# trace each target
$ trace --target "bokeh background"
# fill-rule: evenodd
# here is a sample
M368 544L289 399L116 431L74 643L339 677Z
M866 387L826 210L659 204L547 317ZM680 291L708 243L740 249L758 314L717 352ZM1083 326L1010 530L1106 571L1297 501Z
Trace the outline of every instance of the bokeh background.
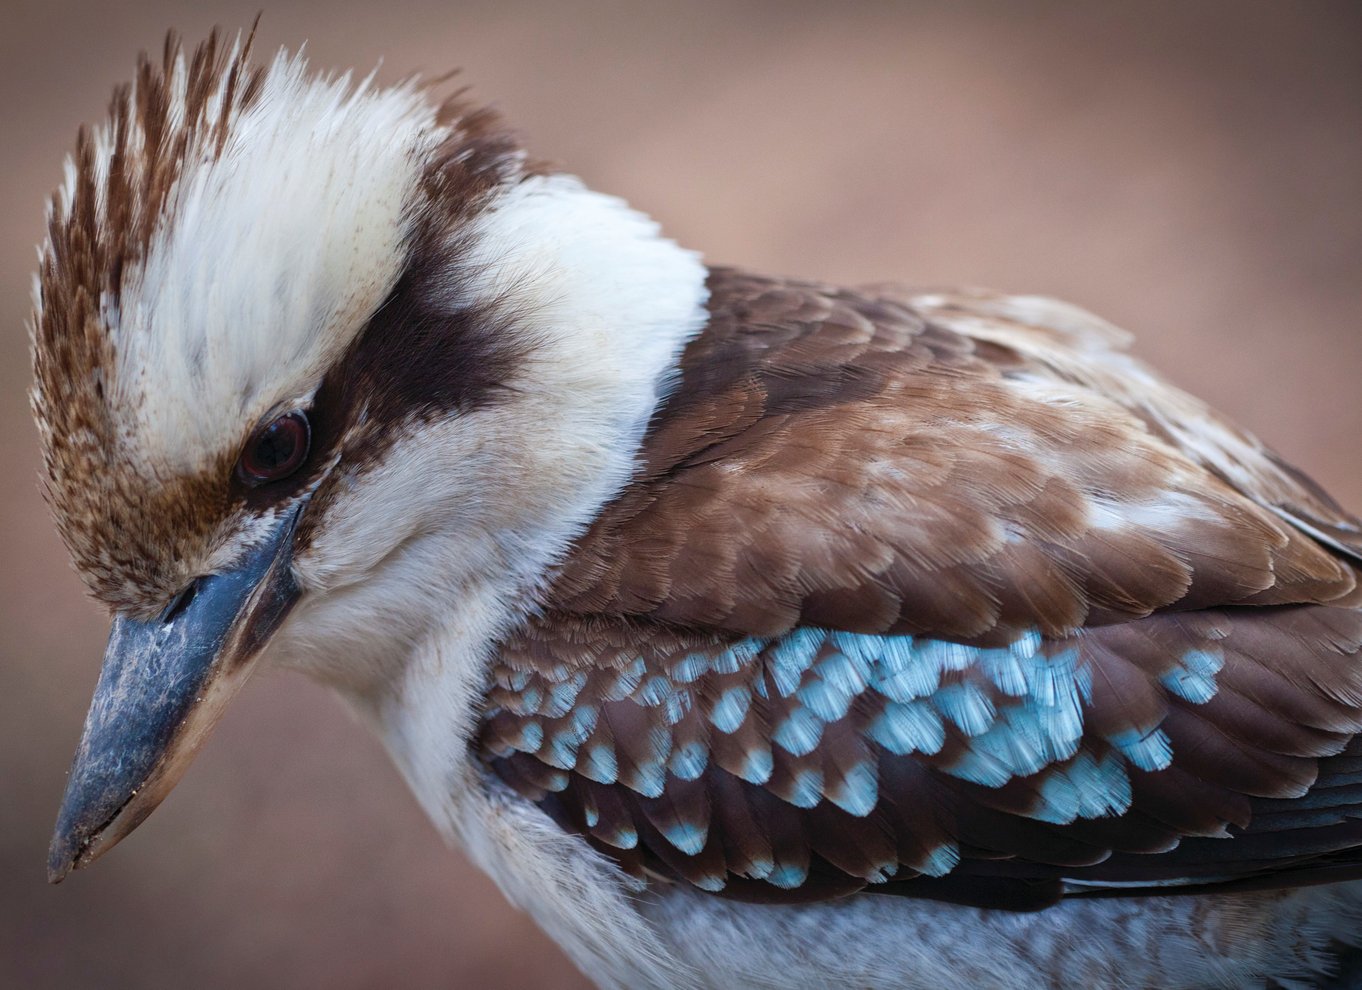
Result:
M533 150L659 217L676 238L718 260L837 281L904 280L1057 294L1138 332L1140 353L1274 443L1354 509L1362 509L1362 6L1354 2L960 3L619 3L282 0L268 5L258 36L261 50L307 41L314 64L331 69L382 67L381 78L463 66L466 80L516 122ZM43 882L45 847L102 649L106 621L82 596L35 491L36 449L25 400L29 275L42 227L42 206L78 123L99 117L112 85L173 26L195 40L216 23L234 29L251 21L262 0L5 0L0 25L0 587L0 987L372 987L579 988L587 985L551 944L457 853L444 850L379 748L322 689L285 674L255 680L183 783L150 822L96 868L52 889Z

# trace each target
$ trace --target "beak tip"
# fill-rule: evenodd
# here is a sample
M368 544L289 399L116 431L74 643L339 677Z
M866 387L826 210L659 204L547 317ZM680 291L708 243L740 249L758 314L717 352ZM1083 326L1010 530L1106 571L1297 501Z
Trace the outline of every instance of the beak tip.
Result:
M48 883L55 885L61 883L69 874L73 870L80 867L79 858L69 847L67 842L63 842L59 837L54 839L49 852L46 871Z
M291 572L292 538L298 516L308 501L304 498L282 518L270 537L229 569L197 579L177 612L152 621L116 614L99 678L67 784L47 858L47 880L54 885L93 862L135 829L155 808L178 779L241 682L246 671L302 593Z
M86 866L97 856L96 841L103 837L104 828L91 830L74 821L64 804L49 845L46 866L47 882L54 885L61 883L70 873Z

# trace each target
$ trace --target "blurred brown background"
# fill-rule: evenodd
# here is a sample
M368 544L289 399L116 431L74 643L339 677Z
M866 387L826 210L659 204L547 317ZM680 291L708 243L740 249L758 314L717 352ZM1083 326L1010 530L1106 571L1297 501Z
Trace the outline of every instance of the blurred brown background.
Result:
M980 3L678 3L670 5L289 0L269 5L259 33L262 50L306 40L316 66L367 69L383 58L382 77L463 66L466 80L515 120L533 149L659 217L675 237L716 260L833 280L971 284L1064 296L1138 332L1141 353L1266 437L1357 511L1362 505L1362 7L1354 2ZM287 675L260 678L248 689L183 784L148 824L96 868L52 889L43 884L45 846L101 653L105 624L70 572L35 491L36 451L26 407L28 280L46 196L79 122L96 118L140 47L157 48L170 25L196 40L216 23L233 29L251 20L262 0L6 1L0 31L0 497L3 501L0 594L0 985L20 987L585 987L570 965L458 855L444 850L378 747L319 688Z

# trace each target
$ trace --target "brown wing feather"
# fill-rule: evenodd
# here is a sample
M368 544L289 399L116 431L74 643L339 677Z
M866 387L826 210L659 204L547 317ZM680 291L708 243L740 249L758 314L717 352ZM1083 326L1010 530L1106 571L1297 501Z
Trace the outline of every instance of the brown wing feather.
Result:
M856 292L714 270L709 328L684 352L679 383L648 431L637 480L603 512L563 565L539 619L503 649L479 742L487 762L506 782L634 872L673 876L734 897L801 901L873 889L1023 909L1111 885L1294 882L1357 870L1362 837L1362 600L1357 583L1362 527L1316 486L1250 437L1124 354L1124 335L1083 312L1045 299L884 289Z
M1170 385L1148 367L1125 353L1130 336L1079 308L1046 298L1006 296L982 292L908 293L890 288L886 292L900 297L917 311L980 341L998 342L1019 352L1057 376L1110 397L1140 418L1146 427L1192 460L1251 499L1339 552L1362 562L1362 522L1343 508L1313 480L1283 460L1259 440L1211 409L1202 401Z
M549 605L576 614L635 616L710 629L773 635L806 623L867 632L927 633L978 642L1007 642L1029 627L1061 637L1082 626L1124 620L1171 607L1337 601L1356 589L1356 572L1292 523L1333 533L1338 550L1356 523L1246 437L1152 375L1066 306L983 297L908 296L895 299L715 270L711 276L711 325L684 353L680 384L651 427L637 481L608 506L565 563Z
M480 744L489 764L505 781L627 867L688 881L707 891L763 900L808 900L869 888L916 895L1031 908L1066 891L1130 891L1132 884L1295 883L1334 878L1343 866L1362 870L1362 612L1325 605L1164 613L1011 650L811 630L769 641L689 633L634 621L545 616L508 645L497 668ZM1135 705L1123 703L1135 683L1143 685ZM589 655L572 653L582 640L594 641ZM897 704L898 730L883 725ZM1029 882L1030 901L1012 883Z

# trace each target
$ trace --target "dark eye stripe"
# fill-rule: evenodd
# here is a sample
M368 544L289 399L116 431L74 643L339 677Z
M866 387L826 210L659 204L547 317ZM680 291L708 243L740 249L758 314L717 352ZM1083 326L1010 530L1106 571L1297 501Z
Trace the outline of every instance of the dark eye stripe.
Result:
M307 457L310 444L310 427L306 415L300 411L293 411L280 416L258 430L247 443L238 461L237 472L243 483L254 487L286 478L297 470Z

